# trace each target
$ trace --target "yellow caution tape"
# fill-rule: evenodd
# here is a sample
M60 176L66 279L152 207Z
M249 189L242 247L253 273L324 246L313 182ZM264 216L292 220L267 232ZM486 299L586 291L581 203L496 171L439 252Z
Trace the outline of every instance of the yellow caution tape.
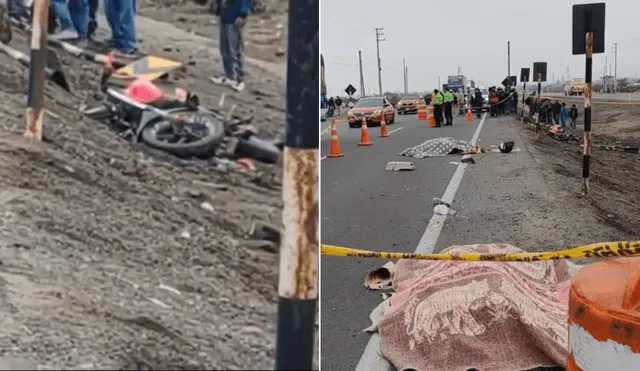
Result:
M623 241L619 242L606 242L591 244L564 250L547 252L507 253L481 253L459 254L428 254L406 253L378 252L354 249L345 247L326 245L321 245L321 254L329 256L392 259L444 260L475 261L527 262L548 260L594 258L627 257L640 256L640 241Z

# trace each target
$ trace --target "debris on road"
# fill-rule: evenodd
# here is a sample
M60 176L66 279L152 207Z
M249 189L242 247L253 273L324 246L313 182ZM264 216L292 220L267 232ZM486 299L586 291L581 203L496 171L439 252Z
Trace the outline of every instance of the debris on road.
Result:
M465 157L467 158L463 158L460 162L462 163L475 164L475 160L471 157Z
M393 161L387 163L386 168L387 171L411 171L415 170L415 165L411 162L401 162Z
M365 279L364 286L369 289L376 290L386 290L394 288L393 283L395 277L396 271L396 267L395 263L391 262L387 262L385 265L368 273Z
M437 197L435 197L433 198L434 202L434 205L444 205L448 207L451 207L451 205L450 203L443 200Z

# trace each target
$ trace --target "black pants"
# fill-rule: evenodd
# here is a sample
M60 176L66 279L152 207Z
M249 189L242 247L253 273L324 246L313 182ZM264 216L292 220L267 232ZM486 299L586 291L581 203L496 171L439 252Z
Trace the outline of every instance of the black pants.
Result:
M496 104L491 104L490 107L490 113L491 117L494 117L498 116L498 105Z
M452 103L448 102L446 103L444 103L444 111L445 121L445 125L452 125L453 118L452 111Z
M442 123L443 119L442 114L442 105L434 105L434 114L436 123L436 127L440 127Z

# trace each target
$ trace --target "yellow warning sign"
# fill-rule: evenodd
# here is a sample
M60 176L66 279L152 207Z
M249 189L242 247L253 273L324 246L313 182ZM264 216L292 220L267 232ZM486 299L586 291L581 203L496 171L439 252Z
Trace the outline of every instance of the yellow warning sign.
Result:
M134 79L141 78L152 81L182 66L182 63L175 61L155 56L146 56L116 70L114 77L124 79Z

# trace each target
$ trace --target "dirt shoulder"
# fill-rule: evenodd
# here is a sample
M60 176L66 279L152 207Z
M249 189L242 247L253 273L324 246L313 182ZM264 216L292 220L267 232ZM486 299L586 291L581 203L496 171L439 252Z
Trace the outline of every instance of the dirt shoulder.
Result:
M249 16L244 32L245 50L248 56L259 60L282 64L286 61L286 43L288 19L288 0L266 0L258 2L257 12ZM178 1L168 0L147 0L139 3L138 8L139 15L159 21L171 24L189 33L212 39L217 43L218 27L218 18L209 12L207 6L200 6L189 0Z
M0 358L15 357L42 368L109 369L269 369L273 364L278 264L277 254L246 247L244 238L253 221L279 224L282 205L280 180L239 168L227 174L217 172L205 163L182 161L129 144L101 123L82 118L77 109L90 100L98 81L99 67L60 54L74 92L72 97L50 84L47 88L47 105L52 114L47 120L45 142L31 145L23 140L26 79L25 69L6 56L0 54L0 127L0 276L0 310L4 313L0 335ZM183 71L174 75L175 84L198 93L204 105L216 107L224 93L226 109L237 103L239 116L251 115L262 136L271 136L284 128L284 75L272 72L273 64L250 63L247 73L247 90L239 94L209 84L207 79L220 65L219 55L212 41L165 24L140 17L137 25L142 49L189 63ZM27 52L28 39L16 31L11 45Z
M640 146L640 124L634 119L640 112L640 105L597 104L593 106L592 129L594 147L592 151L590 171L590 196L588 201L580 197L582 182L582 141L559 142L546 135L541 135L540 139L536 139L534 129L515 120L511 123L519 130L542 172L553 190L559 194L565 195L567 202L587 203L601 222L618 229L620 239L639 238L640 216L637 211L637 201L640 197L640 154L626 153L620 150L607 150L599 148L596 144L610 146ZM583 111L579 106L580 114L576 136L582 139ZM574 104L570 100L566 104Z

